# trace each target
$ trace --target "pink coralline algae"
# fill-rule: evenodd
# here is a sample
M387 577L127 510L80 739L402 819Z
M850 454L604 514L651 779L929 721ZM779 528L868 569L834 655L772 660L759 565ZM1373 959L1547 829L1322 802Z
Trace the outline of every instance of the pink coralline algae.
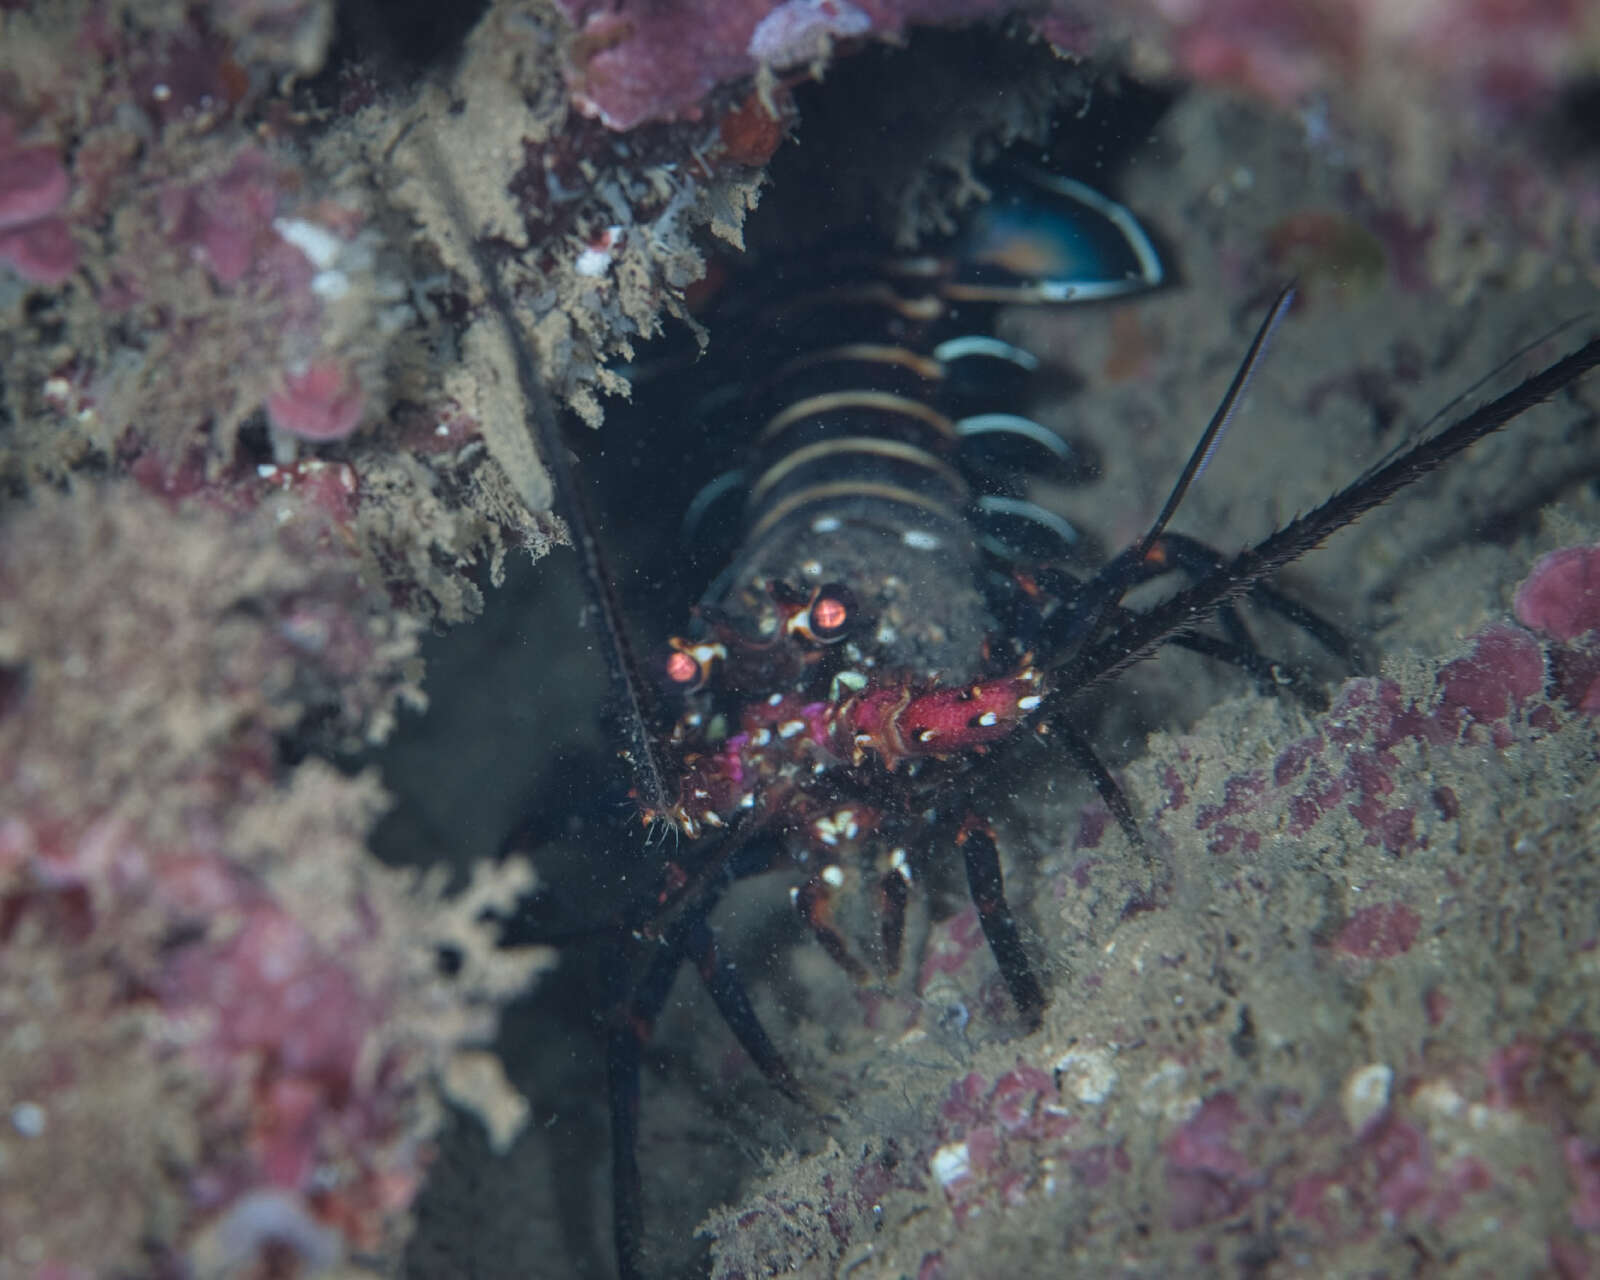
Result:
M931 933L919 974L918 991L925 994L941 975L957 975L964 969L971 958L983 955L986 947L976 909L969 907L937 925Z
M1575 709L1591 715L1600 714L1600 545L1569 547L1544 556L1515 593L1514 610L1520 622L1554 639L1550 654L1553 693Z
M800 67L826 56L833 41L865 38L899 39L911 25L970 24L1025 10L1037 30L1060 48L1091 57L1129 38L1191 79L1244 90L1286 109L1299 109L1318 95L1336 95L1353 81L1378 87L1397 74L1421 75L1426 96L1485 120L1527 119L1548 103L1563 79L1581 67L1585 28L1578 0L1556 0L1535 10L1483 0L1469 4L1426 3L1410 7L1401 22L1373 0L1348 0L1316 6L1284 6L1265 0L1229 0L1226 4L1089 2L1027 6L1008 0L670 0L666 3L557 0L573 27L574 98L581 109L616 129L630 129L646 121L698 118L714 90L766 68Z
M1244 1272L1263 1222L1307 1274L1384 1275L1420 1248L1437 1257L1459 1245L1473 1264L1509 1258L1503 1273L1584 1276L1600 1224L1600 1139L1592 1097L1600 1050L1584 1018L1596 939L1586 897L1570 890L1589 852L1563 828L1540 842L1549 814L1531 779L1570 778L1569 760L1592 764L1592 732L1544 699L1545 654L1534 634L1503 624L1471 638L1460 653L1393 678L1350 680L1303 736L1249 754L1260 766L1240 768L1236 729L1283 722L1259 706L1219 710L1193 734L1155 742L1152 758L1129 771L1156 817L1151 826L1182 861L1177 901L1128 914L1126 886L1101 900L1113 856L1062 851L1053 880L1065 930L1084 929L1085 941L1056 972L1096 971L1069 999L1060 983L1043 1029L1031 1040L984 1046L978 1063L909 1095L906 1160L928 1183L922 1194L890 1192L878 1213L833 1218L848 1257L868 1241L894 1272L934 1279L993 1274L995 1241L1017 1242L1072 1274L1112 1274L1129 1255L1160 1275ZM955 917L934 931L922 987L972 991L979 967L971 920ZM785 1273L789 1259L730 1210L713 1221L722 1277ZM1495 938L1515 927L1538 999L1520 1014ZM1592 768L1580 778L1579 812L1592 809ZM1479 1228L1492 1217L1513 1225L1491 1243ZM1197 898L1196 878L1220 887L1212 899ZM1282 1000L1283 969L1293 972L1292 999ZM912 1073L885 1072L896 1088ZM966 1038L985 1023L975 1009Z
M1174 1230L1186 1230L1232 1216L1243 1208L1260 1182L1249 1157L1235 1148L1242 1135L1237 1133L1246 1118L1234 1095L1224 1092L1206 1099L1195 1114L1167 1140L1165 1174L1169 1202L1168 1217Z
M1159 44L1184 75L1248 92L1285 107L1295 109L1317 94L1336 95L1356 83L1407 68L1422 81L1413 94L1447 96L1485 118L1501 120L1535 111L1580 63L1586 29L1582 0L1554 0L1540 5L1508 5L1495 0L1422 0L1399 13L1377 0L1334 0L1320 5L1286 6L1267 0L1233 0L1204 4L1184 0L1122 4L1092 0L1071 7L1053 5L1037 24L1061 46L1082 51L1091 31L1133 18L1140 39Z
M1526 1163L1527 1147L1490 1138L1473 1141L1467 1135L1491 1128L1492 1095L1473 1110L1456 1085L1438 1078L1416 1079L1356 1131L1323 1110L1276 1106L1263 1095L1213 1094L1163 1143L1169 1219L1173 1230L1192 1231L1236 1219L1257 1199L1273 1206L1253 1210L1276 1218L1285 1211L1297 1237L1334 1271L1338 1249L1381 1238L1400 1224L1416 1229L1447 1230L1462 1212L1479 1212L1506 1199L1513 1189L1538 1181L1546 1194L1559 1193L1564 1156L1570 1225L1585 1232L1600 1226L1600 1178L1595 1169L1595 1148L1578 1136L1561 1137L1565 1119L1546 1127L1532 1101L1506 1113L1502 1126L1515 1114L1524 1143L1536 1138L1541 1162L1537 1172ZM1481 1092L1480 1074L1464 1067L1460 1087Z
M1565 642L1571 642L1600 629L1600 546L1555 549L1533 566L1533 571L1517 590L1517 621Z
M393 1252L422 1179L439 1113L435 1088L460 1047L488 1036L486 987L470 995L436 973L435 946L459 946L470 970L478 919L506 885L472 903L430 943L425 937L453 908L371 860L364 839L385 801L374 775L351 778L316 760L284 765L282 739L313 719L347 742L373 739L404 692L413 633L355 573L344 545L310 536L308 519L277 520L270 511L175 510L128 485L35 502L9 519L0 551L0 1075L36 1140L8 1146L0 1193L0 1275L266 1275L268 1258L305 1275L355 1255Z
M1511 744L1524 715L1544 689L1544 656L1534 637L1517 628L1496 625L1474 638L1470 652L1438 669L1432 701L1407 698L1394 680L1368 677L1347 682L1315 732L1282 748L1270 769L1237 774L1224 780L1221 799L1197 805L1195 825L1207 836L1213 854L1254 853L1261 848L1262 834L1280 827L1292 837L1303 837L1342 812L1365 829L1364 841L1398 855L1427 846L1430 820L1452 817L1457 802L1448 787L1420 787L1395 753L1479 736L1501 750ZM1537 707L1525 715L1543 718Z
M1000 1214L1077 1190L1103 1195L1130 1172L1131 1162L1119 1141L1069 1141L1082 1122L1066 1110L1052 1072L1022 1060L992 1078L972 1071L951 1085L929 1130L912 1149L881 1138L868 1143L859 1156L834 1148L804 1180L776 1187L738 1207L713 1214L713 1238L735 1246L717 1257L712 1274L720 1280L801 1270L804 1263L841 1257L863 1230L872 1231L889 1201L910 1192L925 1208L929 1189L942 1193L958 1230L982 1240L981 1227ZM939 1250L924 1255L918 1274L929 1277L972 1273L942 1270Z
M1059 1173L1095 1187L1128 1168L1126 1157L1093 1144L1070 1145L1067 1139L1080 1122L1063 1104L1052 1073L1020 1060L1015 1067L991 1081L974 1071L952 1085L941 1109L936 1134L938 1145L928 1158L928 1170L943 1189L957 1223L963 1225L983 1213L1021 1204L1034 1195L1054 1193Z
M282 389L269 396L266 408L273 425L283 431L309 441L332 441L348 436L360 423L364 410L364 399L361 385L350 372L335 361L319 361L300 373L286 376Z
M1465 1207L1466 1198L1492 1191L1497 1179L1483 1162L1470 1156L1441 1161L1423 1126L1390 1112L1381 1116L1343 1151L1342 1161L1336 1168L1299 1175L1287 1194L1290 1213L1321 1234L1335 1236L1350 1224L1346 1216L1354 1206L1361 1219L1359 1230L1372 1230L1371 1220L1380 1215L1391 1220L1446 1224Z
M713 89L752 75L762 66L782 68L805 64L824 56L832 40L856 37L898 38L912 25L981 21L1019 6L1009 0L707 0L668 0L667 4L629 0L621 4L600 4L593 0L558 0L558 6L578 29L572 52L575 65L574 98L580 109L615 129L628 130L648 121L697 118Z
M192 1213L207 1217L257 1187L275 1188L335 1229L335 1236L364 1249L380 1245L384 1223L415 1194L422 1168L400 1142L412 1110L415 1085L398 1044L367 1063L361 1055L386 1040L381 1021L395 1010L392 994L359 986L347 956L379 945L385 928L376 920L327 947L222 853L204 845L162 848L113 821L53 831L14 817L0 836L0 875L10 885L43 878L48 867L54 882L0 898L0 951L34 950L53 934L70 953L73 938L90 952L113 928L102 915L121 908L163 917L193 936L166 948L159 962L139 975L145 1003L160 1016L157 1051L215 1095L196 1116L203 1130L231 1115L234 1098L251 1098L233 1155L196 1170L190 1189ZM24 1069L15 1085L55 1112L72 1105L68 1091ZM341 1170L338 1195L319 1196L315 1190L320 1170ZM204 920L227 920L231 932L201 928ZM224 1150L220 1132L208 1139Z
M1570 1208L1570 1216L1573 1226L1582 1231L1600 1231L1600 1145L1592 1144L1577 1136L1567 1138L1563 1151L1570 1179L1574 1186L1575 1192Z
M1543 655L1531 637L1513 628L1496 625L1477 636L1471 653L1446 664L1437 676L1441 702L1435 717L1441 725L1453 730L1461 723L1462 714L1479 723L1503 722L1514 710L1538 696L1543 689L1544 675Z
M1582 1107L1559 1076L1545 1076L1541 1085L1510 1098L1493 1086L1496 1052L1483 1073L1463 1068L1456 1084L1437 1078L1417 1079L1356 1136L1313 1155L1292 1156L1271 1178L1278 1194L1287 1186L1287 1208L1314 1240L1354 1239L1395 1222L1443 1229L1462 1212L1505 1203L1518 1189L1538 1185L1553 1204L1565 1199L1565 1222L1578 1232L1600 1231L1600 1148L1572 1130ZM1548 1062L1569 1061L1575 1056L1559 1037L1548 1044L1520 1046ZM1553 1260L1579 1247L1558 1230L1545 1240L1546 1251ZM1483 1093L1482 1102L1469 1108L1460 1090ZM1593 1055L1579 1048L1575 1058L1593 1066ZM1466 1134L1501 1134L1471 1141ZM1536 1157L1524 1144L1535 1142Z
M1419 934L1420 918L1416 911L1402 903L1395 902L1360 908L1346 921L1334 940L1334 950L1363 959L1387 959L1403 954L1409 950Z
M778 67L787 67L826 57L833 41L865 34L871 30L872 20L865 12L846 0L787 0L760 21L750 36L747 52L760 63Z
M77 267L77 251L61 211L69 194L70 180L56 149L49 146L19 146L16 142L13 122L0 114L0 260L29 282L50 286L62 283Z
M174 241L187 247L221 285L236 285L254 265L262 251L277 239L271 225L280 199L278 184L264 154L250 149L239 156L229 171L213 181L171 189L163 195L162 204Z
M1600 545L1570 547L1547 554L1536 563L1531 574L1517 589L1514 602L1516 617L1525 625L1563 642L1571 642L1600 629Z
M1058 48L1087 57L1103 56L1117 38L1129 40L1141 64L1257 99L1300 119L1311 147L1326 147L1348 165L1364 203L1381 211L1382 238L1398 258L1415 260L1406 275L1436 284L1481 282L1486 264L1503 266L1536 246L1552 262L1568 262L1581 274L1594 262L1594 213L1600 186L1591 165L1564 158L1544 143L1547 122L1560 115L1566 95L1577 97L1594 62L1600 33L1584 0L1515 4L1497 0L1423 0L1398 6L1377 0L1329 0L1315 4L1280 4L1270 0L1082 0L1048 5L1030 20Z

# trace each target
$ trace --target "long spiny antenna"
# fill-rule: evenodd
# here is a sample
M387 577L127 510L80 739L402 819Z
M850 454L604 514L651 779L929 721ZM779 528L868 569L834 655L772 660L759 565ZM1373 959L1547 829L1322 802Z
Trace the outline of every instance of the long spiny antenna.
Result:
M1260 543L1240 553L1226 565L1144 613L1100 642L1079 652L1062 667L1056 682L1072 698L1107 682L1222 605L1245 595L1255 584L1319 546L1326 539L1483 438L1495 432L1600 366L1600 338L1592 341L1389 462L1370 471L1312 511L1296 519Z
M1276 332L1294 300L1297 286L1292 282L1282 290L1255 335L1228 388L1168 496L1160 513L1139 539L1122 551L1085 586L1060 636L1058 665L1072 667L1082 644L1092 638L1106 622L1123 596L1140 581L1140 567L1165 531L1188 492L1212 460Z
M1192 485L1203 473L1215 454L1259 366L1264 359L1272 338L1292 304L1296 294L1296 285L1292 282L1281 291L1257 332L1231 383L1155 521L1132 548L1131 559L1141 562L1165 530Z
M420 140L442 201L470 249L491 306L497 316L514 359L517 378L524 399L528 428L553 484L553 510L565 524L579 557L584 587L599 618L613 685L623 708L639 804L646 813L660 815L669 807L661 760L652 729L654 708L650 684L643 674L625 630L620 607L606 563L593 532L594 522L569 460L552 400L539 374L530 338L517 322L495 266L473 232L471 222L432 138Z

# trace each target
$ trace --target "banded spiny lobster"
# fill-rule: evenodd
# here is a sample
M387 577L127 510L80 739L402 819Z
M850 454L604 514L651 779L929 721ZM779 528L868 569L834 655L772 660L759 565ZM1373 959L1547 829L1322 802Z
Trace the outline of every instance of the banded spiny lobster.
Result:
M484 274L519 357L524 395L607 640L643 819L670 828L655 885L618 914L618 931L650 943L644 966L608 1036L615 1251L622 1276L642 1274L643 1213L636 1151L641 1052L682 964L689 961L738 1042L775 1088L808 1107L812 1100L762 1025L740 979L719 951L710 916L730 884L774 869L791 872L794 904L825 951L858 981L899 968L907 902L920 868L959 849L984 935L1024 1025L1037 1026L1047 1000L1005 898L998 851L979 796L990 751L1027 732L1046 732L1094 785L1134 848L1143 848L1139 820L1073 715L1085 697L1166 644L1192 649L1316 706L1321 696L1308 679L1256 649L1236 609L1245 598L1289 621L1346 662L1351 650L1335 627L1270 584L1272 576L1338 531L1600 364L1598 339L1403 451L1254 546L1228 557L1167 527L1214 453L1294 292L1278 296L1154 522L1131 545L1101 561L1089 536L1024 498L1020 474L1081 478L1094 470L1084 447L1014 413L1034 357L985 333L986 310L996 304L1095 301L1157 286L1163 274L1154 249L1129 212L1076 182L1015 172L947 251L906 259L875 255L733 299L710 330L743 335L715 365L722 392L707 412L733 419L752 442L745 462L701 490L686 521L697 532L727 526L726 564L705 589L687 632L672 639L656 673L637 660L584 500L530 356L491 271ZM878 924L867 950L835 917L850 888L869 890ZM1187 582L1149 608L1124 603L1133 589L1176 572ZM660 684L678 701L669 726L657 707Z

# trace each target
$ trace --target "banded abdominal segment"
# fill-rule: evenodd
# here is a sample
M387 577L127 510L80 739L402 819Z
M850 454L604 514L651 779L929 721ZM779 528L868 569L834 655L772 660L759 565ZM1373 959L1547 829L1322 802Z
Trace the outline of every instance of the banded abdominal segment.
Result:
M1019 413L1038 363L1034 356L985 332L998 301L1032 302L1054 294L1094 297L1152 287L1162 278L1152 247L1127 212L1096 195L1089 205L1079 184L1039 179L1029 194L1042 208L1022 211L1020 178L1004 185L1009 218L989 217L1031 243L1011 244L994 228L958 237L956 246L985 256L835 261L793 294L735 299L711 319L714 332L731 330L733 350L714 360L727 377L701 404L715 434L748 441L744 463L708 484L691 506L685 525L696 537L721 524L723 564L701 598L702 614L755 638L775 635L780 622L773 583L801 589L833 581L849 585L860 611L846 646L854 662L924 680L961 680L993 668L987 642L1000 632L986 587L994 562L1025 557L1090 562L1092 543L1062 517L1026 501L1021 479L1032 475L1081 484L1097 472L1095 453L1085 441L1066 439ZM1138 239L1090 262L1067 254L1075 235L1101 240L1123 227ZM1022 271L1043 265L1074 273L1043 281ZM754 682L733 674L727 683L749 689ZM1061 243L1042 245L1046 229Z

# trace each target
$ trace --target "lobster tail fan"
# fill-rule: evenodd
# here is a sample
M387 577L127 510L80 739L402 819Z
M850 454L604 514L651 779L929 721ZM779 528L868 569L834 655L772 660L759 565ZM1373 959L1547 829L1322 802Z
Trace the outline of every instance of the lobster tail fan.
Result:
M1123 296L1157 287L1164 279L1162 264L1153 243L1129 210L1077 180L1018 168L991 182L994 198L974 211L969 222L951 248L952 273L939 291L951 301L1031 304L1093 301Z

